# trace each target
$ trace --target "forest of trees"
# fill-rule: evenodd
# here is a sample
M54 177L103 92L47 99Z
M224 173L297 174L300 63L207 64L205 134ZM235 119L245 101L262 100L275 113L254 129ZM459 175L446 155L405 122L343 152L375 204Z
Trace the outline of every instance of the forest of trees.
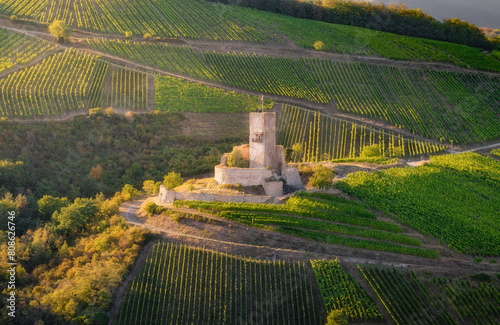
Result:
M11 212L15 212L15 249L18 265L16 269L16 317L13 324L108 324L110 307L117 287L130 269L141 249L152 237L137 227L129 227L123 218L118 216L118 208L121 203L131 199L143 189L150 194L157 192L160 182L169 172L176 171L185 176L211 171L220 159L221 153L246 140L233 133L223 132L211 137L183 135L185 116L181 113L157 113L123 116L110 111L79 116L64 122L50 121L38 123L25 123L0 120L0 138L9 140L0 142L0 223L7 225ZM0 245L3 256L7 256L7 226L0 230ZM1 323L8 321L6 299L0 302ZM9 279L7 258L0 261L3 279ZM6 293L8 281L0 283L0 289ZM169 173L182 181L180 174Z
M500 45L500 40L495 41L489 40L477 26L456 18L447 19L441 22L418 9L408 9L404 3L399 5L395 4L387 6L383 4L376 4L347 0L213 0L209 1L242 6L286 15L301 18L361 27L404 35L451 42L491 50Z
M123 191L117 192L113 198L107 200L101 193L92 198L78 198L71 200L65 197L56 197L45 195L37 201L32 194L15 196L8 192L0 197L0 220L5 226L10 211L15 211L16 238L15 242L16 280L16 305L15 318L9 317L5 298L0 303L1 316L0 324L109 324L109 311L116 289L130 269L144 244L153 237L148 233L136 227L129 227L123 218L118 216L118 206L124 201L132 198L125 187ZM1 230L0 242L2 256L8 256L6 242L7 230ZM6 257L0 261L3 279L9 279ZM0 287L3 293L7 292L7 281L2 281Z
M0 122L0 139L11 139L0 143L0 156L5 161L0 161L0 198L10 191L14 196L21 194L28 196L28 203L45 195L57 197L64 195L73 200L78 197L92 197L101 192L110 197L128 183L140 189L146 179L159 181L171 171L176 171L184 177L212 171L214 166L218 163L223 152L230 151L233 145L241 144L246 139L236 137L228 132L222 132L219 138L208 139L202 136L183 136L183 127L184 115L180 113L158 113L144 114L128 119L122 115L112 113L108 115L102 113L89 116L78 116L66 122L48 122L31 124L8 121Z

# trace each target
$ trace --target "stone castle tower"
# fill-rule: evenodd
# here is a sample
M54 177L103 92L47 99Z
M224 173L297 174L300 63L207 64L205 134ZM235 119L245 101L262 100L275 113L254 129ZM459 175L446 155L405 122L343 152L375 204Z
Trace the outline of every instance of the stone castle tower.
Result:
M229 153L224 154L219 165L215 166L215 180L220 184L240 184L244 186L263 185L267 195L276 196L281 196L283 193L283 186L285 182L288 189L302 189L303 185L300 180L298 172L296 168L286 166L284 151L282 145L276 145L276 113L272 112L254 112L250 113L249 128L250 132L249 137L249 145L238 146L233 148L241 151L249 163L249 168L236 168L227 166L227 158Z
M276 161L279 155L277 152L276 141L276 114L268 112L263 113L255 112L250 114L250 131L249 142L250 146L249 157L249 167L252 168L278 167L281 162Z

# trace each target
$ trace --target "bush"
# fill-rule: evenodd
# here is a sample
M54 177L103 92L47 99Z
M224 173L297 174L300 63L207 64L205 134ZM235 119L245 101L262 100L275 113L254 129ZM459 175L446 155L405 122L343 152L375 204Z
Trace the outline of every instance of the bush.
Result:
M152 180L147 180L143 182L143 189L147 194L154 195L159 193L159 189L161 184L161 182L156 182Z
M71 35L71 30L70 28L64 21L60 20L55 20L54 22L49 25L49 30L50 34L51 34L57 38L58 42L63 43L69 41L70 33Z
M139 191L129 184L126 184L123 188L121 192L124 201L128 201L133 199L133 197L140 193L139 192Z
M150 216L154 215L155 214L159 214L165 211L166 209L165 207L159 206L154 202L148 202L144 208L143 208L146 213Z
M164 176L164 186L169 190L171 190L183 184L183 180L180 174L173 171L168 174L169 175Z
M347 316L342 309L336 309L338 310L333 309L329 314L327 318L327 324L325 325L347 325L348 323L348 318Z
M333 184L334 170L326 167L322 165L318 165L314 168L314 172L311 181L312 186L317 187L322 190L326 190L329 188L333 187Z
M303 145L302 143L296 143L292 145L292 156L295 161L302 161L303 156L304 152Z
M10 15L10 20L13 22L17 22L19 19L17 15L12 15L11 17Z
M471 276L471 278L477 281L484 282L490 282L492 281L492 277L489 275L485 273L479 273Z
M126 31L125 34L126 39L127 38L131 38L133 34L131 31Z
M149 33L147 33L143 35L143 38L146 40L150 40L152 37L153 36Z
M103 111L102 108L93 108L89 109L89 116L94 116L94 115L98 116L102 116L103 115Z
M111 117L111 116L116 114L115 110L111 107L107 107L109 108L106 108L104 112L106 116Z
M320 41L316 41L313 46L316 50L321 51L325 50L326 46L325 46L324 42Z
M244 157L242 153L239 149L235 149L237 150L234 150L228 155L227 164L230 167L243 168L247 168L249 167L249 163Z
M379 144L374 144L370 146L365 146L361 152L360 157L363 158L368 158L381 157L382 155L380 148L378 145Z

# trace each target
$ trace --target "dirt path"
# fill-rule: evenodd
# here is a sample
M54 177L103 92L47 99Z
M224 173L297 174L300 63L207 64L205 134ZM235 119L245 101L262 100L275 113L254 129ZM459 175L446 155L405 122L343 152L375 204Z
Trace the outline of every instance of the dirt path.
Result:
M121 281L120 285L114 294L114 300L110 314L110 320L114 320L119 307L121 307L125 294L129 286L133 280L135 276L137 276L145 263L147 258L150 254L150 252L155 243L156 242L150 242L139 252L138 257L135 262L131 270L126 277Z
M470 72L488 74L500 76L500 73L488 73L481 71L462 69L452 65L405 61L396 61L382 58L372 57L354 56L321 52L299 48L278 48L255 44L250 45L246 44L196 41L189 41L188 44L199 50L210 51L214 50L219 51L251 52L265 55L289 57L291 58L310 57L327 58L335 60L373 63L375 61L380 64L400 66L405 67L442 69L452 71ZM74 45L59 45L59 49L76 48L107 59L109 61L118 65L130 67L139 70L179 78L188 81L238 93L261 97L261 92L240 89L215 82L203 81L186 76L169 72L146 65L105 53L86 47L84 38L73 38ZM280 103L299 106L307 109L320 111L332 117L346 120L350 122L362 123L373 127L394 130L404 135L434 143L438 142L412 133L407 130L402 130L381 121L373 120L351 114L336 112L330 112L329 106L292 98L268 94L264 96ZM55 41L54 37L45 32L37 31L5 26L6 29L26 34L36 38L42 38L49 41ZM42 118L37 120L42 121L58 120L62 121L87 112L75 112L58 118ZM90 36L108 40L110 37L88 33ZM468 149L473 152L480 149ZM179 40L182 44L186 44L183 40ZM19 119L11 119L16 121Z
M273 53L277 56L282 56L294 58L304 57L321 57L339 60L358 61L368 62L375 60L382 64L402 66L406 67L410 66L423 68L428 67L443 66L449 70L456 71L483 73L487 73L483 71L478 71L466 69L461 69L455 66L429 63L398 61L372 57L354 56L326 53L303 49L275 48L266 47L262 45L253 45L249 46L242 44L216 44L208 42L198 41L190 41L194 47L223 51L240 51L252 49L253 52L269 55ZM261 96L263 93L248 90L244 90L237 88L214 82L202 81L182 75L168 72L129 60L118 57L82 46L76 46L58 45L59 49L77 48L92 54L103 57L112 62L118 65L123 65L143 71L180 78L184 80L212 87L234 92L256 96ZM370 120L362 117L344 113L334 112L326 115L346 120L350 122L361 123L374 127L392 130L396 130L395 126L386 124L380 121ZM326 113L325 109L329 105L323 105L301 100L275 95L268 95L265 96L279 103L295 105L308 109L322 111ZM54 37L49 34L49 33L4 26L6 29L26 34L36 38L42 38L49 41L54 41ZM86 112L73 112L64 116L56 118L43 118L37 120L39 121L50 121L54 120L63 121ZM462 150L451 149L449 153L456 153L474 151L495 147L500 144L494 144L486 146ZM409 136L434 143L438 142L413 134L407 130L396 129L398 133ZM38 60L33 60L29 65L38 62ZM500 73L491 73L489 74L500 76ZM120 113L125 113L125 111L115 110ZM98 38L108 38L99 35ZM11 119L17 122L18 119Z
M270 56L276 56L290 58L310 58L331 59L336 61L351 62L363 62L367 63L388 65L400 67L420 69L428 68L443 71L452 71L468 73L479 73L494 76L500 76L500 73L463 68L451 64L434 62L412 61L398 61L376 56L365 56L341 54L317 51L296 46L293 42L287 42L282 45L269 45L253 43L237 42L222 42L198 40L185 40L181 38L170 38L162 41L171 44L177 44L182 45L187 44L200 51L208 51L253 53ZM41 38L54 41L54 37L45 31L46 27L15 23L5 18L0 18L0 24L3 28ZM82 39L89 37L101 39L126 39L121 35L103 35L75 29L73 33L75 40ZM140 38L134 38L135 41L145 41Z
M127 219L129 224L150 230L163 235L166 241L221 252L259 259L275 258L281 260L287 260L300 261L308 265L311 259L338 259L346 271L353 276L372 299L376 302L379 309L384 316L387 324L393 324L392 319L360 273L357 268L358 264L409 269L420 275L431 273L435 276L455 278L468 276L475 273L484 272L496 273L500 272L500 266L489 264L475 264L470 256L463 256L455 252L440 255L437 259L430 259L407 255L365 250L325 244L288 235L250 227L191 209L172 209L197 214L212 219L216 225L209 230L217 233L218 238L209 238L197 235L199 233L206 234L207 223L187 219L188 223L171 221L170 224L162 224L158 227L145 224L137 218L138 209L145 199L125 203L120 206L120 214ZM150 243L143 250L130 273L121 284L116 293L116 299L111 312L111 319L113 319L122 303L125 293L133 279L141 270L155 243ZM426 241L439 245L437 240L425 237ZM253 240L259 244L237 242ZM312 274L309 266L307 271ZM227 239L221 241L220 237ZM152 219L158 220L159 216Z
M173 222L159 226L153 226L145 224L136 218L137 210L144 200L121 204L120 214L126 218L129 224L148 229L165 235L167 239L186 243L186 241L195 246L202 246L221 251L225 251L243 255L256 257L265 252L275 252L282 259L292 259L306 262L312 259L333 259L338 258L341 262L359 264L374 264L387 266L421 268L433 270L455 272L466 274L481 271L500 271L500 266L486 264L474 264L472 257L461 255L455 252L451 252L447 249L440 247L441 256L437 259L432 259L393 253L359 249L317 242L288 235L250 227L210 215L206 215L191 209L178 209L188 212L206 216L208 218L217 220L217 225L212 226L205 223L190 220L183 226ZM426 241L432 245L440 246L438 241L427 237ZM257 243L247 243L253 240ZM205 236L210 236L218 238L209 238Z

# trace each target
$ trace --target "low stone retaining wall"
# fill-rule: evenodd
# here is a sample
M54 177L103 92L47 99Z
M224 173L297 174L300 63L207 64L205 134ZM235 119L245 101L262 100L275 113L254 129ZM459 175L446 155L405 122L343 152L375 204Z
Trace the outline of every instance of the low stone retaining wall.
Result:
M271 169L267 168L233 168L220 165L215 166L215 180L220 184L233 184L235 185L239 183L243 186L251 186L262 185L265 179L269 178L273 176Z
M159 203L172 203L177 200L198 201L205 201L212 202L210 201L226 202L249 203L265 203L273 199L273 196L247 196L225 195L202 193L179 192L167 190L165 186L161 185L159 193Z

